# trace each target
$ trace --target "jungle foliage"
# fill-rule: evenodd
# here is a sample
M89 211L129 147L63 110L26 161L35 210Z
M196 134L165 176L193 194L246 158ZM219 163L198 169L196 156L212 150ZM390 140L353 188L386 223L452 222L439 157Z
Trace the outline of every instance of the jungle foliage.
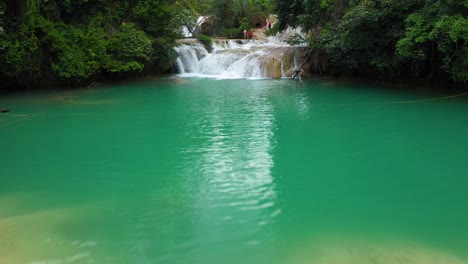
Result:
M116 1L104 0L29 0L21 1L1 0L0 5L0 79L3 84L12 83L16 85L29 86L43 82L49 83L53 80L60 83L74 83L102 78L112 78L124 75L166 71L170 67L175 55L172 49L176 39L180 37L179 29L182 22L179 13L181 2L168 0L120 0Z
M72 84L132 75L163 72L169 70L176 55L173 49L176 39L182 37L181 26L186 25L193 28L199 15L211 15L211 35L230 35L235 38L243 29L247 29L264 20L267 14L273 10L273 3L268 0L117 0L26 0L19 1L0 0L0 89L2 85L29 87L43 83ZM204 35L196 36L209 45L210 38Z
M28 87L43 83L74 84L118 77L164 72L169 70L176 55L173 49L176 39L181 37L181 25L195 26L199 15L209 15L207 31L201 33L211 36L241 37L242 30L262 26L268 14L278 14L279 20L270 33L291 26L301 26L308 38L294 40L307 42L311 49L308 59L314 66L313 71L320 74L367 76L389 79L409 79L468 83L468 0L223 0L24 0L20 1L0 0L0 86ZM201 34L198 38L209 46L210 38Z
M280 22L278 29L283 29L289 26L301 26L308 36L307 41L311 47L315 56L326 58L327 63L315 63L316 72L336 74L376 76L389 79L411 79L437 81L447 80L465 84L468 80L468 0L409 0L405 1L393 0L295 0L291 1L277 0L277 12Z
M268 0L209 0L207 3L209 8L205 12L213 17L213 26L214 30L213 35L235 38L242 37L242 30L249 30L255 27L260 27L265 23L265 19L271 14L275 12L275 5L274 1Z

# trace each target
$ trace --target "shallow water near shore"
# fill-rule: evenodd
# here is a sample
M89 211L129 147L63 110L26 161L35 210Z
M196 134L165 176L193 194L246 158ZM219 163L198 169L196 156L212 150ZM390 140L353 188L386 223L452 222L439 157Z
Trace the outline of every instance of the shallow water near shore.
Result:
M467 159L468 97L365 86L338 82L306 80L303 86L291 80L242 80L183 79L172 77L133 83L60 92L41 92L0 97L0 107L14 110L0 116L0 263L14 264L105 263L356 263L468 264L468 164Z

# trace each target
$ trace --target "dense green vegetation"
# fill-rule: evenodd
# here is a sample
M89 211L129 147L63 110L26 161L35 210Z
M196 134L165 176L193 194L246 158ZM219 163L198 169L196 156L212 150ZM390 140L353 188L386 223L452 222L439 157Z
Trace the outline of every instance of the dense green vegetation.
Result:
M437 81L452 81L465 84L468 80L468 0L410 0L406 1L392 0L296 0L292 1L278 0L279 30L292 26L300 26L309 33L307 40L313 51L310 59L314 59L315 71L339 75L377 76L381 78L393 79L398 78Z
M172 50L175 40L180 37L179 28L182 22L178 11L183 2L166 0L121 0L117 1L103 0L29 0L25 1L1 1L0 40L1 79L3 84L18 84L25 86L47 82L75 83L85 81L113 78L123 75L165 71L170 67L175 54Z
M238 37L242 37L242 31L255 27L261 27L270 13L274 13L274 1L268 0L217 0L212 0L207 14L214 16L214 30L213 34L219 36Z
M43 84L73 84L117 77L163 72L169 70L176 55L172 49L176 39L181 37L181 25L194 26L198 16L210 14L212 18L211 24L211 35L231 35L235 38L244 29L253 26L265 17L274 8L270 0L221 1L211 0L120 0L116 1L106 0L26 0L22 1L0 0L0 7L0 86L26 87ZM210 40L206 36L199 36L207 44Z
M43 84L73 84L169 71L176 56L173 48L176 39L181 37L181 25L195 26L198 15L209 15L210 17L198 38L207 46L211 40L205 35L216 36L240 37L244 29L262 26L268 14L277 13L280 21L271 32L284 29L288 26L301 26L308 38L295 41L306 41L311 48L308 59L313 66L310 70L320 74L339 75L372 76L389 79L410 79L461 83L466 84L468 80L468 0L292 0L119 0L26 0L22 1L0 0L0 86L28 87Z

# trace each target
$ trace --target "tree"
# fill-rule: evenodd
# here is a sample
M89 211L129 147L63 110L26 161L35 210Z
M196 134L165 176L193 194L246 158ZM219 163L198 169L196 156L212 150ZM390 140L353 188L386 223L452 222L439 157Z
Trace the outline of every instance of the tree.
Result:
M41 0L29 0L25 1L0 1L0 61L0 79L10 78L24 86L30 86L42 82L49 83L53 80L71 82L85 81L117 74L123 75L141 72L160 72L169 68L176 55L172 48L175 44L175 40L180 37L179 22L175 18L181 8L180 1L162 0L121 0L117 1L103 0L79 0L75 1Z
M397 54L406 59L412 70L416 75L425 75L425 78L432 78L442 71L448 73L456 81L468 81L468 49L467 45L468 37L468 24L467 15L468 2L453 1L433 1L428 3L423 7L409 15L406 20L406 25L405 36L398 41L397 48Z
M241 31L245 29L249 29L256 26L261 26L264 22L268 15L274 12L274 5L272 1L264 0L211 0L210 5L209 14L214 16L214 26L217 32L214 32L218 35L236 35L241 34Z
M404 21L409 12L420 1L407 1L403 2L394 0L381 0L379 1L363 1L349 7L337 24L336 28L327 32L323 45L327 53L341 71L346 72L352 72L362 74L376 74L393 78L399 76L399 68L400 62L398 57L394 55L396 44L404 33Z
M468 2L452 0L410 0L406 1L388 0L298 0L290 1L278 0L277 4L279 17L281 22L280 28L284 29L288 26L300 26L307 34L307 42L312 50L309 54L316 57L327 57L331 64L329 73L342 74L364 75L390 79L401 78L410 78L466 82L468 78L468 49L467 44L468 18Z

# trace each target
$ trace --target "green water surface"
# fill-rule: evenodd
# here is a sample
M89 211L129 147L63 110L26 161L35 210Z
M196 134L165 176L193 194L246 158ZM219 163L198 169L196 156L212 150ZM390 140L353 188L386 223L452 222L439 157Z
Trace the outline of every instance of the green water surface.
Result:
M291 80L223 80L164 78L129 84L55 92L51 91L1 96L0 108L11 108L12 112L0 116L0 263L60 264L65 263L129 264L170 263L336 263L388 263L449 264L468 263L468 98L371 86L353 85L327 81L306 81L303 87Z

